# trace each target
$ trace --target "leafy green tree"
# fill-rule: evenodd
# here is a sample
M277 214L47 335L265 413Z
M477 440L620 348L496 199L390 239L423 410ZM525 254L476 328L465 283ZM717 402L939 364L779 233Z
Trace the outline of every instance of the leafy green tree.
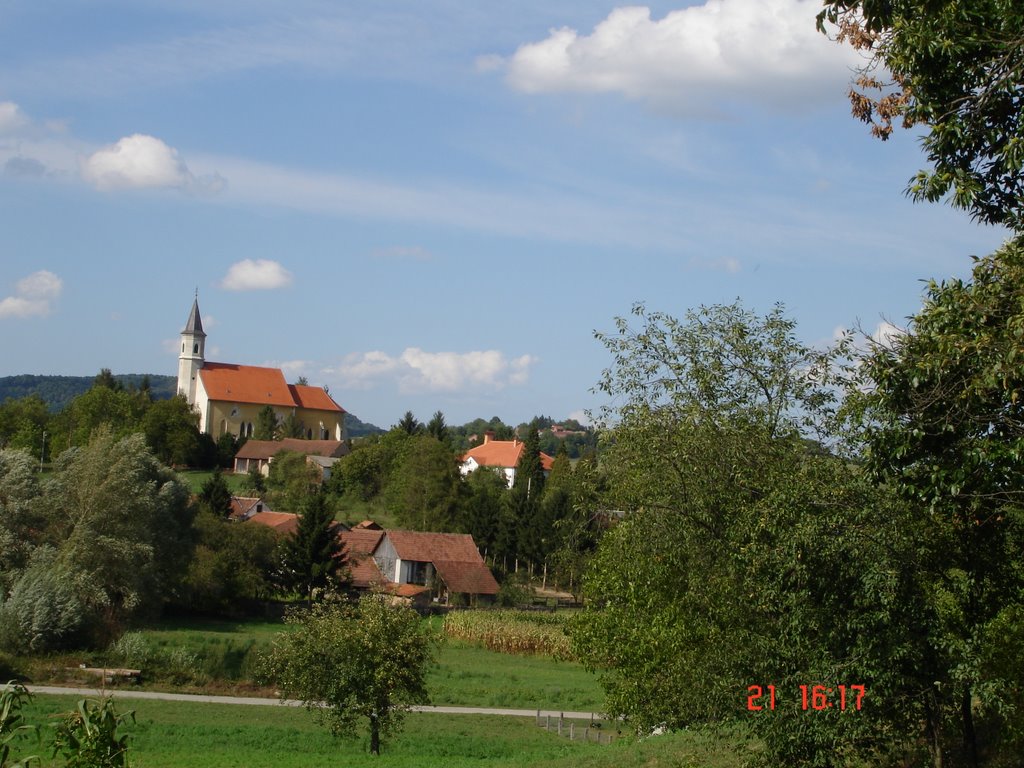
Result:
M315 605L308 614L289 617L296 630L278 636L268 660L268 666L283 699L300 699L336 735L353 737L361 721L368 723L370 753L379 755L382 738L394 733L400 728L404 714L411 705L425 703L427 699L425 675L432 656L432 644L428 628L411 608L392 604L385 596L367 595L356 605L331 602Z
M123 391L124 387L114 376L109 368L102 368L93 380L93 386L98 387L105 388L115 392Z
M915 541L904 534L907 510L858 476L855 466L806 447L805 431L829 422L834 404L836 351L817 352L796 341L794 325L778 307L761 317L735 304L694 310L682 321L637 306L638 329L620 318L615 335L599 335L615 360L602 377L601 388L617 405L602 412L604 422L615 424L603 462L608 474L607 509L624 510L624 519L603 536L584 585L589 602L573 631L577 654L601 674L609 713L627 716L638 730L747 718L764 743L763 764L823 766L846 765L846 754L877 755L906 742L916 715L907 705L906 670L916 665L914 637L926 616L911 570ZM830 686L862 684L872 691L872 707L853 716L810 718L791 703L800 686L818 682ZM791 700L768 717L752 718L743 707L750 684L774 685Z
M222 518L226 518L230 515L232 495L219 467L214 470L211 476L202 486L198 495L200 503L213 514Z
M17 399L7 399L0 407L0 447L27 450L39 461L44 449L44 434L49 428L50 415L46 403L37 394ZM52 443L52 432L47 440Z
M204 463L198 426L199 416L188 404L184 396L178 395L173 398L152 403L147 408L141 420L141 426L147 442L156 457L164 464L182 466L199 466Z
M460 528L471 535L480 550L490 556L495 555L495 542L503 507L503 502L508 492L505 474L482 467L466 476L463 483L459 507L460 513Z
M157 610L179 585L191 551L192 509L187 488L151 455L140 433L117 440L109 431L99 431L87 447L64 452L58 460L51 480L43 486L38 508L45 514L45 527L38 535L37 551L46 545L53 549L52 577L74 585L73 597L85 607L89 633L76 639L83 644L91 639L102 645L118 634L125 620L136 613ZM26 596L30 595L28 570L11 585L11 597L22 588ZM37 591L41 607L55 591ZM20 630L27 638L35 635L31 625L21 625ZM47 647L47 637L39 638L40 647ZM23 618L33 612L21 612Z
M447 532L457 528L460 476L455 457L446 445L427 435L418 435L404 440L402 457L390 474L382 495L386 505L401 526L414 530Z
M279 424L276 415L272 406L266 405L258 412L253 437L256 440L261 440L266 441L279 439Z
M95 433L105 428L119 438L139 430L145 405L130 393L103 386L95 386L77 397L60 413L51 420L53 435L50 442L54 456L68 448L88 445Z
M194 556L190 559L181 601L189 609L204 611L213 611L226 615L237 615L245 611L251 601L270 599L274 594L280 565L279 554L281 534L263 525L229 522L203 509L196 517L195 526L197 537Z
M1024 482L1020 459L1024 456L1024 374L1020 362L1024 314L1024 239L1016 238L990 257L976 261L971 281L931 282L923 308L914 316L909 332L873 349L861 368L866 385L858 389L866 469L876 481L895 489L914 507L917 527L928 531L916 560L920 581L927 586L929 631L921 646L923 719L933 755L954 754L970 765L1000 747L1008 755L1024 746L1024 713L1012 691L1024 662L1024 567L1024 517L1020 513Z
M246 487L252 492L256 494L261 499L267 491L266 479L257 464L251 464L247 473Z
M340 555L341 546L332 511L327 507L324 494L314 493L306 498L295 534L285 539L282 545L283 580L288 587L296 590L312 599L314 592L341 586L340 576L344 575Z
M36 502L40 491L37 461L25 451L5 449L0 451L0 598L19 570L26 565L33 546L39 544L40 530L45 526L45 517Z
M283 450L278 452L270 463L266 484L276 508L301 509L308 498L318 490L319 475L316 469L307 461L306 456L295 451Z
M216 440L217 465L225 469L229 469L233 467L234 463L234 458L241 446L243 442L230 432L225 432Z
M902 121L905 126L925 125L922 143L931 169L921 171L912 179L908 191L913 198L935 201L950 195L951 202L983 222L1007 225L1019 231L1024 225L1024 122L1021 107L1021 85L1024 81L1024 16L1015 0L890 0L828 0L818 17L819 29L838 30L838 38L867 54L851 95L854 115L872 125L872 131L883 139L890 135L894 121ZM881 81L884 72L894 79L891 85Z

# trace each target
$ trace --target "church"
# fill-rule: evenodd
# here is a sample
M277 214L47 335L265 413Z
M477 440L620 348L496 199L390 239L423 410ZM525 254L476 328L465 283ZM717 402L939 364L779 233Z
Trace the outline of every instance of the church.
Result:
M215 439L229 432L238 437L253 437L258 412L270 405L279 423L293 413L302 424L305 439L328 440L343 440L344 411L330 396L325 388L287 383L281 369L205 361L205 334L196 297L181 337L178 376L178 391L200 415L200 432L211 434Z

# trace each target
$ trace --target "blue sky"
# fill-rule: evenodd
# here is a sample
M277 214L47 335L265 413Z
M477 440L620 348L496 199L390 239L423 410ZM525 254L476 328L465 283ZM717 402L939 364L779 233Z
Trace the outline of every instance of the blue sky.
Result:
M212 360L284 367L290 381L303 374L363 420L389 427L408 409L424 420L440 408L450 424L493 415L515 424L541 412L561 419L602 403L591 390L610 358L593 337L639 301L670 314L738 298L757 311L783 301L808 344L827 344L839 328L899 323L919 307L925 278L968 274L971 255L991 252L1006 236L942 205L912 205L902 191L923 160L912 133L881 144L850 117L845 94L856 57L814 32L815 0L713 0L632 7L568 0L477 3L429 0L375 2L138 0L47 3L6 0L0 26L0 374L176 373L177 340L197 287Z

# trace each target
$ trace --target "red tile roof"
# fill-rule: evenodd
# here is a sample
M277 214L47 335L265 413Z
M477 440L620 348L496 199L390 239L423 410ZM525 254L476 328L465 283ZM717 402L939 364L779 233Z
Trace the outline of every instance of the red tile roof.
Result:
M308 455L313 455L337 458L345 455L350 451L342 441L328 440L305 440L293 438L286 438L278 441L248 440L239 450L236 454L236 458L249 459L269 459L282 450L288 450Z
M339 538L342 543L341 555L345 560L345 565L348 569L352 579L352 583L354 587L365 589L385 582L377 564L371 555L385 533L381 530L354 529L339 532Z
M299 385L288 385L296 405L301 408L313 410L330 411L340 413L345 412L330 396L322 387Z
M447 586L450 592L470 594L497 594L499 587L491 572L482 561L478 563L435 560L433 564L439 576Z
M299 516L293 513L264 511L255 514L248 519L247 522L255 523L269 527L283 534L293 534L297 530L299 522Z
M210 400L267 405L344 413L342 409L323 388L303 385L288 385L281 369L212 362L205 362L199 372L204 388Z
M480 466L507 468L513 468L517 466L525 444L517 440L507 441L489 440L483 444L471 449L461 456L461 460L464 462L471 458ZM542 452L540 453L542 466L545 471L550 471L554 458Z
M267 404L288 407L296 407L296 402L280 369L211 362L205 362L199 372L204 389L211 400L258 404Z
M243 497L231 496L231 510L228 516L233 519L243 518L251 512L255 512L258 505L262 505L261 508L266 506L260 498L256 497Z
M482 558L471 535L461 534L437 533L388 530L386 534L394 547L399 559L412 561L432 562L451 592L465 592L469 594L497 594L498 586Z

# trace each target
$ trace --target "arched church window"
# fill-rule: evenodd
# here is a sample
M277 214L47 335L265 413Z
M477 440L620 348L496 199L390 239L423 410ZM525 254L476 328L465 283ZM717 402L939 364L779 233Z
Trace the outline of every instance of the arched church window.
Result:
M197 342L195 345L194 343L193 354L198 354L199 350L199 346Z

